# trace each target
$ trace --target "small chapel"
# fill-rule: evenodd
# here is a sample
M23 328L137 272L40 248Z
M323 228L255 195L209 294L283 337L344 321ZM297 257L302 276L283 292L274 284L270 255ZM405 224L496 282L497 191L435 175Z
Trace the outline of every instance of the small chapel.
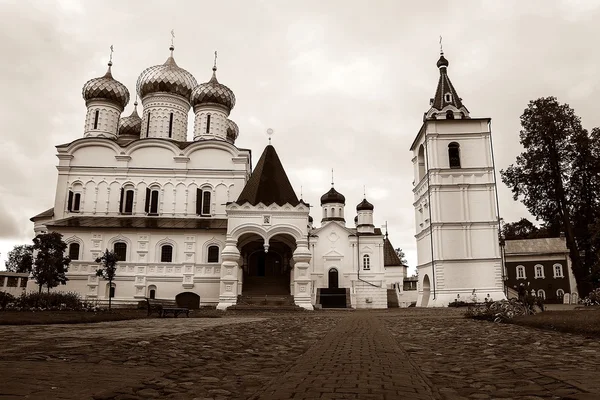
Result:
M221 310L251 303L257 299L277 298L280 304L310 309L322 307L382 308L403 303L403 284L408 269L398 257L386 233L375 227L374 218L375 206L365 198L355 200L355 218L349 225L345 219L346 198L332 185L320 199L320 224L316 225L308 204L296 195L274 145L268 144L253 167L250 150L235 146L240 130L230 116L236 102L233 90L218 81L216 62L208 81L198 84L193 75L176 63L173 45L165 62L144 69L137 80L137 99L129 116L122 116L130 100L130 90L113 77L111 60L105 74L85 83L82 92L87 109L83 132L68 143L57 146L58 175L54 205L32 218L35 234L55 231L62 234L71 260L67 284L53 290L78 292L84 299L111 300L117 304L135 303L148 298L175 300L191 308L214 306ZM107 249L114 251L119 259L116 278L111 285L96 275L96 259ZM191 110L195 116L193 126L188 133L188 115Z

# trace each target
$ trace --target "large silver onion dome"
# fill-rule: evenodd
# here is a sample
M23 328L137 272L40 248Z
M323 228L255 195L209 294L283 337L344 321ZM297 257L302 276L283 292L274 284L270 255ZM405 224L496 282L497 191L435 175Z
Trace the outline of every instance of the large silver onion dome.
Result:
M111 71L112 62L108 62L108 69L105 75L101 77L92 79L85 83L82 90L82 94L87 104L89 101L98 100L108 101L113 103L124 109L129 102L130 96L128 89L121 83L113 78Z
M135 107L130 116L119 119L118 132L118 136L135 136L139 137L141 133L142 120L139 116L137 112L137 100L134 104Z
M233 144L239 135L239 129L237 125L233 120L227 119L227 139L232 142Z
M140 75L137 82L137 92L141 99L150 93L164 92L184 97L189 100L192 90L197 86L197 82L191 73L182 68L178 67L173 57L174 46L170 46L171 55L164 64L150 67L144 70Z
M216 77L216 65L213 69L213 73L212 77L208 82L198 85L193 91L191 97L192 106L203 104L215 103L224 106L230 111L235 105L236 99L233 91L226 86L219 83Z

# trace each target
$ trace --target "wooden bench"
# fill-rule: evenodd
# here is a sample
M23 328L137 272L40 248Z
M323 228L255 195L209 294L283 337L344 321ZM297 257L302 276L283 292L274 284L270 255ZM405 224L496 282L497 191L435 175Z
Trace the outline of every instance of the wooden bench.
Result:
M164 317L171 313L175 318L180 314L184 314L189 318L189 309L182 307L178 307L176 301L170 300L159 300L155 299L145 298L147 303L148 311L148 317L154 312L158 313L159 317Z

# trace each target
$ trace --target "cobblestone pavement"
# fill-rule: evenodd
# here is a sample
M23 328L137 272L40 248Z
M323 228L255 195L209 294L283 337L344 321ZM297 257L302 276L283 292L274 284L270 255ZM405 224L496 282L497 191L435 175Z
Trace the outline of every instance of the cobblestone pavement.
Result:
M23 326L0 326L0 399L74 399L135 400L159 398L205 400L250 399L449 399L511 399L518 400L555 399L600 399L600 379L596 377L600 359L599 341L574 335L464 319L461 310L396 309L383 311L277 313L265 314L228 314L223 318L148 319L79 325Z
M446 399L458 400L465 399L600 399L600 379L597 374L600 363L600 344L597 339L586 338L582 336L541 330L509 324L499 324L462 318L463 310L429 310L409 309L402 312L380 314L387 327L414 362Z
M383 324L372 314L365 312L358 312L341 321L333 330L296 361L286 373L276 379L252 398L262 400L313 399L426 399L438 398L420 373L407 359L406 354L401 350Z

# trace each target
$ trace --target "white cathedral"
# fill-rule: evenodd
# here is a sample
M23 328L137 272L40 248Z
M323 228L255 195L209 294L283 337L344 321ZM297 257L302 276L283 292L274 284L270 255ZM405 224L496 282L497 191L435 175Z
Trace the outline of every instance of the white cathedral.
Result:
M374 226L374 206L365 199L358 203L353 227L345 226L345 197L332 187L321 198L321 225L314 228L309 205L297 197L274 147L268 144L253 169L249 150L235 146L239 127L228 117L235 104L234 92L217 80L215 64L210 81L198 84L192 74L177 65L172 52L164 63L144 69L137 80L137 91L143 110L140 118L135 101L132 115L120 117L131 98L127 88L112 77L111 62L105 75L88 81L82 89L87 108L83 137L58 147L58 180L54 207L32 218L36 234L52 231L62 233L71 261L67 285L54 290L79 292L84 298L128 303L150 298L176 300L192 307L211 305L221 309L251 303L252 299L273 297L306 309L328 305L357 308L386 308L391 296L396 304L410 304L402 287L407 273L386 234ZM418 248L419 306L444 306L455 299L478 291L497 299L503 297L502 270L497 238L498 222L489 119L471 119L446 74L448 63L442 55L438 63L440 78L436 95L414 142L416 234ZM116 252L120 261L112 287L96 275L96 259L106 248ZM194 110L193 140L188 140L188 112Z

